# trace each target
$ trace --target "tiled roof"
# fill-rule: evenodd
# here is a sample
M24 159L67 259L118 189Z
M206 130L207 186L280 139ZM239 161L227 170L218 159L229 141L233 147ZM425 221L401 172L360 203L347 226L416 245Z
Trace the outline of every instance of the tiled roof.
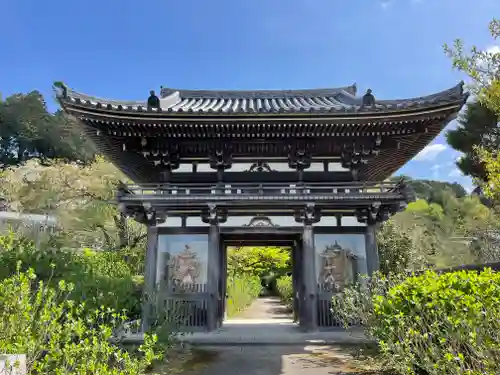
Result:
M447 90L427 96L400 100L376 100L375 106L366 107L362 106L362 97L356 97L356 86L328 89L294 90L223 91L211 90L184 90L168 88L162 88L160 95L160 108L147 108L146 100L142 101L117 101L97 98L76 92L59 83L55 85L58 90L57 96L62 105L79 106L96 109L126 112L144 112L181 114L216 115L235 115L281 113L312 113L319 114L359 112L396 112L406 110L417 110L432 107L436 107L461 101L465 102L467 95L463 89L463 81L457 85Z

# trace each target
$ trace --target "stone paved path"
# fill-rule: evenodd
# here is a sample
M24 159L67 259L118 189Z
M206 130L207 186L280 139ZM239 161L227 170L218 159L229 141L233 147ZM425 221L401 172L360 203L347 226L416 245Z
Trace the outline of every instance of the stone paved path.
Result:
M203 348L202 355L204 359L185 372L183 375L265 375L345 375L349 374L364 375L377 374L357 365L347 350L338 347L262 346L229 346L231 347Z
M374 374L371 372L364 372L360 367L356 366L346 347L332 346L307 346L291 343L287 345L265 344L236 345L233 343L214 346L207 345L197 346L194 351L194 357L187 367L182 375L307 375ZM269 333L273 334L283 321L289 321L291 325L292 315L281 302L278 298L270 297L256 299L249 308L240 314L233 320L228 320L226 327L231 327L231 321L243 322L247 320L246 329L255 332L264 329L258 324L252 324L258 320L265 321L276 320L276 325L272 324L265 332L259 333L259 337Z
M283 305L278 297L263 297L255 300L247 309L236 316L235 318L239 320L248 319L293 319L293 315L291 311L288 310L286 306Z

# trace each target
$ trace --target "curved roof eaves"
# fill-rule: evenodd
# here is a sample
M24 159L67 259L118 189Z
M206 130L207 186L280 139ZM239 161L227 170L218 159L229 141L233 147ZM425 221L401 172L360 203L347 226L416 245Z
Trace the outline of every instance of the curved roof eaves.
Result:
M84 106L89 108L137 112L164 112L174 114L183 113L205 115L230 114L301 113L344 113L360 111L367 113L419 109L459 102L465 103L468 96L463 89L463 81L457 85L446 90L426 96L395 100L377 100L375 106L369 107L363 107L361 98L354 95L356 86L328 89L292 90L225 91L162 89L160 108L147 108L147 101L119 101L103 99L83 94L67 88L65 85L55 86L58 91L57 97L63 106L68 105Z

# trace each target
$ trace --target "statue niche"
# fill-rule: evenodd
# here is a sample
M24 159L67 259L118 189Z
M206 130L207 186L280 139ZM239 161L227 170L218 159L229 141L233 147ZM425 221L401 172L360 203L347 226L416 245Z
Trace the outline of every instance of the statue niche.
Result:
M198 283L200 274L201 263L197 256L197 254L191 250L190 246L186 244L182 252L179 253L171 258L167 265L170 277L169 278L170 282L175 286L180 286L193 287Z
M348 285L354 282L354 262L356 258L351 252L343 248L336 240L333 245L326 246L324 250L319 254L320 260L320 264L318 278L318 284L321 290L327 292L340 292Z

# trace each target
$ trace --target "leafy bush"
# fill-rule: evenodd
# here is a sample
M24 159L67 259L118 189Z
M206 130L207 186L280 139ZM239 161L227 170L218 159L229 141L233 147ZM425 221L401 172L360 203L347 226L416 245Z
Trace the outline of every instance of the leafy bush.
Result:
M227 292L228 296L227 301L227 313L230 317L235 315L247 307L258 297L261 290L261 282L259 276L245 275L236 275L234 276L228 277L227 284Z
M105 308L99 309L89 312L83 304L78 304L68 298L73 286L60 280L56 288L48 287L43 281L35 282L36 277L32 269L25 272L20 271L0 282L0 353L26 354L28 374L96 374L137 375L142 373L156 360L161 359L162 355L157 351L156 336L145 335L145 343L138 349L142 356L136 357L110 342L114 328L126 319L124 315Z
M385 296L390 288L405 280L406 274L396 274L384 275L380 272L375 272L371 278L365 275L361 275L358 281L353 285L344 288L342 292L334 295L332 299L332 311L334 318L342 324L346 328L352 325L361 325L367 330L366 334L371 335L370 328L376 326L378 317L374 314L374 296Z
M86 249L82 251L67 250L56 247L37 249L32 242L22 237L10 233L4 236L0 236L0 280L7 278L15 274L18 261L22 263L23 271L27 270L28 266L34 268L40 281L50 281L53 286L60 280L73 283L75 288L71 291L70 297L78 303L85 302L86 309L93 309L103 306L121 311L126 310L131 319L140 316L140 304L142 284L142 277L132 274L130 265L126 263L121 252L97 252Z
M409 269L419 268L425 261L419 251L421 249L416 249L411 236L412 230L404 230L396 225L394 221L390 220L385 222L377 233L377 244L380 260L380 271L385 275L396 272L404 272Z
M228 249L228 275L234 275L245 274L261 276L262 277L272 274L281 274L290 268L290 249L281 247L240 247L238 248L232 247Z
M278 293L283 303L290 307L293 306L293 285L292 276L282 276L276 280L276 284Z
M461 271L439 275L429 270L425 274L404 279L392 279L376 276L370 284L346 291L343 295L334 297L334 310L347 324L358 318L365 326L367 333L378 341L382 356L387 365L401 374L434 375L491 375L500 373L500 275L488 269L480 273L473 271Z

